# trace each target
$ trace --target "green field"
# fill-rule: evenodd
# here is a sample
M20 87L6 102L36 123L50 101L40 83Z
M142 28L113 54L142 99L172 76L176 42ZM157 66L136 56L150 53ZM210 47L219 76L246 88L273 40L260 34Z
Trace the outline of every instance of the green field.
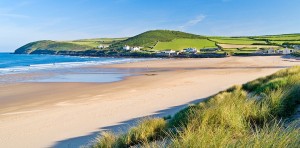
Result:
M269 41L272 43L279 44L277 45L282 45L283 43L296 44L300 44L300 41Z
M259 49L255 48L241 48L238 50L245 51L257 51Z
M126 40L128 38L96 38L94 39L86 39L78 40L70 41L66 41L67 43L71 43L80 45L89 46L93 48L97 48L100 45L107 45L107 46L120 41Z
M260 36L254 37L252 38L259 39L266 39L272 41L298 41L296 40L300 41L300 34L287 34L285 35L276 35L264 36Z
M259 49L256 48L226 48L224 49L221 50L227 52L232 53L253 53Z
M259 41L248 38L233 38L223 37L221 38L211 38L210 40L214 41L218 43L224 44L228 44L243 45L261 44L266 44L266 42L264 41Z
M154 49L159 50L171 49L176 50L180 50L191 47L193 48L202 49L200 48L216 47L214 42L210 41L206 39L175 39L170 42L158 42Z

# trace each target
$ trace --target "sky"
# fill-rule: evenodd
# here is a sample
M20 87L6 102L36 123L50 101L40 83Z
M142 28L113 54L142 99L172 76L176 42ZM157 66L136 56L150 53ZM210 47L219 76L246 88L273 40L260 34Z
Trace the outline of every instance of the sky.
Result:
M87 38L110 37L130 37L146 31L158 29L177 30L201 35L222 36L264 35L271 34L300 33L300 18L299 14L300 0L0 0L0 52L12 52L17 48L29 42L40 40L70 40Z

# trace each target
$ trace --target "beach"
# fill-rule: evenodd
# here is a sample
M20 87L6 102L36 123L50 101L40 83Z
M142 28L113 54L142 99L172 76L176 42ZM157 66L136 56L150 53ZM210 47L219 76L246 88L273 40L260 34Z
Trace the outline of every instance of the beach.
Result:
M190 104L198 102L231 86L245 83L254 79L268 75L285 68L299 64L298 60L294 59L285 58L278 56L263 56L261 57L234 57L210 59L166 59L122 64L118 64L95 66L89 67L97 69L116 69L125 70L133 74L121 81L106 83L38 83L34 82L22 83L13 83L0 86L0 147L77 147L85 144L97 136L101 131L108 130L118 131L124 129L141 118L149 115L164 116L171 115Z

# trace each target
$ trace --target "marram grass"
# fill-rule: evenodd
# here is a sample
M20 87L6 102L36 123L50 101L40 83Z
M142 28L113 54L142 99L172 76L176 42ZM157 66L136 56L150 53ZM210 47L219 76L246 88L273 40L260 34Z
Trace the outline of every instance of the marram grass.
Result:
M201 148L204 147L300 147L300 133L299 128L295 128L298 123L292 124L286 124L285 121L289 116L293 114L296 108L300 103L300 67L292 67L278 72L272 75L252 81L241 86L235 86L225 91L219 93L213 96L208 100L204 102L190 106L174 115L171 119L167 121L159 118L150 119L150 118L142 120L138 125L128 130L128 132L120 135L115 135L111 133L105 133L94 143L93 147L105 148L122 147L176 147L174 148L189 147Z

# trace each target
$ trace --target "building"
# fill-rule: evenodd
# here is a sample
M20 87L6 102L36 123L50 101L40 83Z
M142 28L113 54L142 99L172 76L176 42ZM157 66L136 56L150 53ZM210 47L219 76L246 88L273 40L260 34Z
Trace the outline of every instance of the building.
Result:
M140 51L141 47L130 47L130 51Z
M281 49L276 52L279 54L284 54L284 55L293 53L295 51L292 49L284 48L286 49Z
M220 50L219 48L203 48L199 50L201 51L199 52L213 53L214 53Z
M183 52L189 53L193 53L194 54L198 52L196 48L185 48L187 49L183 49Z
M130 46L126 45L123 47L123 50L130 50L131 49Z
M173 50L166 50L162 51L156 54L159 56L174 56L179 54L175 51Z
M275 54L276 52L276 50L272 48L269 49L265 52L268 54Z
M103 45L101 44L97 47L100 49L108 48L110 46L106 45Z

